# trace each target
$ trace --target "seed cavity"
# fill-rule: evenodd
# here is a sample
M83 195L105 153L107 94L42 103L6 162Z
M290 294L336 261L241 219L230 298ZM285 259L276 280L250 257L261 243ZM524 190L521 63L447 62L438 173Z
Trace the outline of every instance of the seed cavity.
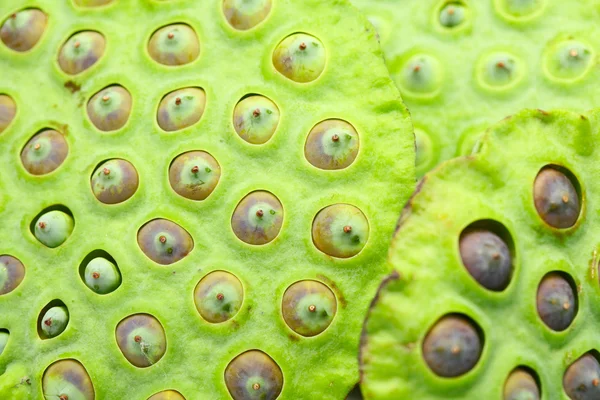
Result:
M204 151L190 151L177 156L172 162L169 168L169 181L172 188L175 192L181 196L191 200L200 201L205 200L215 189L221 177L221 168L216 159L211 155Z
M540 171L535 180L534 187L534 202L538 213L543 220L550 226L557 229L565 229L574 226L581 212L580 192L578 182L571 172L561 167L553 166L547 166Z
M166 390L155 394L148 398L148 400L186 400L185 397L178 392L174 390Z
M556 40L550 43L546 49L544 55L544 68L546 76L555 82L566 83L573 83L582 80L592 70L596 56L595 52L592 46L582 41L569 38Z
M578 308L578 301L574 284L572 278L567 274L563 272L551 272L545 276L538 287L537 296L537 311L544 324L554 331L563 331L569 327L575 318Z
M252 28L264 21L269 14L272 6L272 0L223 0L223 12L227 21L234 29L241 30L247 30Z
M80 274L85 285L94 292L98 294L107 294L112 292L120 286L122 279L119 269L115 260L107 253L101 250L95 250L84 259L80 266Z
M0 94L0 133L2 133L11 123L14 119L17 111L17 107L15 101L8 95L4 94Z
M71 234L74 228L74 220L69 210L62 206L53 206L47 211L43 211L34 221L31 228L34 235L41 243L48 247L53 248L57 247L64 243Z
M211 323L221 323L231 319L237 314L242 305L244 297L244 292L242 284L236 276L230 273L223 271L213 271L201 279L194 291L194 300L196 308L204 320Z
M522 399L531 400L540 400L540 390L537 377L534 372L527 368L519 367L512 371L505 383L504 388L504 393L503 400L518 400Z
M259 350L249 350L239 355L230 362L226 368L224 376L227 389L234 400L260 399L265 400L274 400L278 398L282 390L283 384L283 374L281 369L273 359L265 353Z
M516 87L523 79L525 75L526 67L520 58L508 52L502 51L496 51L483 55L480 59L477 68L477 81L483 89L495 91L505 91Z
M163 27L154 32L151 37L148 44L148 51L153 60L166 66L178 66L190 63L197 59L200 53L200 45L197 34L189 25L183 24L171 24Z
M132 99L131 95L124 87L117 85L113 85L105 88L94 95L89 101L87 105L87 112L90 119L96 128L102 131L107 132L118 130L125 126L130 116L132 105Z
M301 83L306 83L316 80L322 73L325 68L326 60L326 53L325 48L322 42L314 36L304 33L296 33L289 36L279 43L273 54L272 59L273 64L276 70L283 75L293 81Z
M157 115L157 122L162 129L169 132L180 130L191 126L197 123L201 118L204 112L206 105L206 95L203 89L194 87L190 87L176 90L166 95L160 102Z
M0 296L11 292L18 287L24 278L25 274L25 268L21 261L13 256L4 254L5 255L0 255Z
M60 400L96 400L95 392L92 380L85 368L79 361L72 359L63 359L53 363L44 371L42 379L42 388L43 392L47 398L51 397Z
M46 129L38 133L31 138L23 148L20 155L21 161L25 169L32 175L44 175L54 171L65 161L69 151L69 146L62 133L51 129Z
M238 238L244 242L253 245L264 245L274 240L278 235L281 229L283 223L284 211L282 205L277 197L268 191L255 191L243 198L237 206L232 216L231 222L233 231Z
M497 13L502 17L510 21L521 22L529 21L537 17L542 14L546 6L547 0L494 0L494 7Z
M91 184L92 192L99 201L105 204L117 204L128 200L137 191L139 184L139 178L135 167L128 161L121 159L112 159L102 163L96 168L91 177Z
M138 232L137 240L140 248L148 258L159 264L164 265L172 264L184 258L192 251L194 244L192 237L186 230L179 225L171 221L164 219L155 219L142 226Z
M331 323L337 311L337 301L335 296L329 287L320 282L312 280L303 280L295 283L288 287L283 295L282 306L282 311L283 317L286 323L292 330L300 335L307 337L315 336L321 333L327 329Z
M314 166L320 169L329 170L337 170L346 168L354 162L358 154L360 144L358 132L351 124L345 121L337 119L330 119L321 122L312 128L307 138L304 151L306 159Z
M69 322L69 313L65 304L59 300L53 300L47 305L43 309L38 318L38 333L41 339L49 339L57 336L64 332Z
M396 62L392 62L391 68L392 77L401 90L406 96L424 99L430 99L436 97L442 89L444 76L443 67L439 60L432 55L424 53L413 53L400 58Z
M103 56L106 45L106 41L103 35L95 31L83 31L75 34L68 39L62 47L59 54L58 61L59 65L64 72L70 75L75 75L79 74L93 66Z
M327 255L338 258L350 258L360 253L366 244L369 236L369 224L367 219L363 212L355 206L347 204L335 204L324 208L317 214L313 221L312 228L312 236L313 242L318 249Z
M125 318L119 322L116 328L116 338L118 346L125 357L131 364L139 368L144 368L149 367L157 363L163 356L166 350L167 343L164 330L160 322L153 316L149 314L135 314Z
M249 143L258 145L263 144L270 140L274 134L278 126L280 118L280 112L276 104L269 99L261 95L249 95L238 102L234 110L233 121L234 127L238 135L244 140Z
M598 352L595 350L585 354L568 367L563 377L563 387L568 396L573 400L595 400L600 398L600 364L598 360Z
M22 10L12 14L4 21L0 31L0 38L7 47L18 52L25 52L30 50L38 43L46 28L48 18L46 14L40 10L35 8L31 8Z

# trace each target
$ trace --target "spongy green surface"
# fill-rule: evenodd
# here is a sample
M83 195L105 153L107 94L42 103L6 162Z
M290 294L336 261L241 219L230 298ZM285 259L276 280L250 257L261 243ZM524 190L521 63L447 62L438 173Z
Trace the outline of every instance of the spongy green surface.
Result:
M77 8L69 1L41 0L7 0L0 3L0 20L25 7L39 7L50 16L43 38L29 53L17 54L0 43L0 92L10 95L17 102L17 118L0 136L0 213L1 229L0 253L20 258L27 271L19 288L0 297L0 327L10 330L8 345L0 357L0 399L42 399L41 378L44 370L57 359L74 358L82 363L90 375L98 399L147 398L160 390L175 389L189 399L228 399L223 370L233 358L249 349L263 350L280 365L285 379L281 399L340 399L346 395L358 379L357 352L362 319L378 283L386 271L383 261L397 215L414 186L414 151L409 117L382 61L379 46L365 19L344 0L278 0L264 23L244 33L231 28L223 16L220 1L175 0L171 1L117 0L108 6L94 9ZM311 224L319 210L334 203L350 203L362 209L370 223L370 236L361 254L349 259L334 259L318 251L311 240ZM302 279L316 279L328 285L337 296L338 312L327 330L314 338L301 337L288 328L282 317L281 302L285 288ZM341 118L353 124L359 133L361 146L356 162L342 171L317 170L304 158L304 143L312 127L326 118ZM264 246L251 246L240 241L233 233L230 221L235 207L244 196L257 189L272 191L284 205L284 223L278 238ZM134 313L150 313L161 322L167 337L165 357L149 368L138 369L126 360L116 344L115 329L120 320ZM294 32L307 32L319 38L327 50L327 65L322 75L310 84L298 84L277 73L270 60L277 43ZM233 319L220 325L205 322L194 307L193 290L199 280L212 270L226 270L236 275L243 284L245 297L241 310ZM203 202L194 202L179 196L169 187L168 166L177 155L189 150L204 150L215 156L223 172L215 191ZM135 240L140 227L154 218L166 218L183 226L194 238L194 249L186 258L169 266L158 265L145 256ZM235 133L232 118L235 104L248 93L261 93L275 102L281 112L280 126L266 145L252 146ZM201 54L196 61L181 67L160 66L147 55L149 35L164 25L180 21L192 26L200 38ZM128 201L115 205L100 204L91 191L90 178L95 166L108 158L124 158L136 167L140 181L138 190ZM160 99L172 90L197 85L207 92L206 110L199 123L179 132L166 133L157 126L156 113ZM50 174L38 177L28 175L18 156L25 143L42 128L55 128L66 136L70 152L63 165ZM97 130L85 114L89 97L112 83L127 87L133 98L132 114L124 128L111 134ZM74 79L61 72L57 62L58 49L75 32L88 29L100 31L107 40L106 54L91 68ZM77 269L84 258L94 250L105 250L116 260L123 279L121 286L109 295L98 295L85 286ZM58 204L68 207L75 219L74 231L64 244L52 250L39 243L30 232L30 223L44 208ZM70 321L66 331L54 339L40 340L36 328L39 312L54 299L62 300L69 310Z
M388 256L397 273L383 282L370 310L363 332L361 350L362 389L367 399L501 399L505 380L516 366L527 366L539 375L543 399L566 399L561 380L567 367L586 352L600 349L597 338L600 315L597 305L600 298L598 240L600 197L598 152L596 145L600 132L599 113L595 111L584 115L563 111L547 113L528 109L492 127L485 136L479 154L448 161L425 176L420 187L403 212ZM450 312L468 316L480 326L485 341L481 359L472 370L457 378L440 378L431 371L423 359L422 348L424 337L437 320ZM507 229L514 243L514 269L510 284L504 291L493 292L478 284L463 266L459 249L459 236L471 223L482 220L496 221ZM538 214L533 201L533 185L538 172L547 165L559 165L571 171L581 187L582 211L573 228L557 230L547 225ZM536 308L536 292L542 279L549 271L563 271L571 276L577 288L578 312L572 324L563 332L552 331L541 321Z
M510 1L506 0L353 0L354 4L365 13L377 29L391 75L396 82L411 113L415 127L423 135L429 138L432 144L419 147L423 159L416 168L421 176L440 162L456 156L470 154L474 143L483 131L495 122L524 108L584 110L600 106L600 68L597 60L600 49L600 28L597 22L600 17L600 3L596 0L579 0L575 1L553 0ZM548 52L556 42L567 39L582 41L591 52L589 72L572 82L563 82L543 69ZM412 54L428 54L441 63L437 76L441 79L441 86L438 94L430 98L416 97L400 85L400 76L406 64L406 58ZM480 61L496 51L506 51L522 64L524 75L514 87L498 90L486 88L477 74ZM468 11L464 23L454 28L446 28L439 23L439 10L448 3L464 5ZM531 18L515 19L501 12L501 5L509 4L533 4L535 14Z

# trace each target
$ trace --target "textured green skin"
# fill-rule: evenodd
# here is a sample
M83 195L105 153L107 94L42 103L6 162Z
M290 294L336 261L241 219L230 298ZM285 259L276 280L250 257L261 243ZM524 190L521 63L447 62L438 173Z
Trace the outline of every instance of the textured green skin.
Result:
M500 399L506 378L515 367L523 365L536 371L541 381L543 399L565 399L561 381L567 366L589 350L598 349L597 332L600 323L598 267L600 261L598 242L600 187L597 178L599 172L597 138L600 133L600 112L594 111L584 116L562 110L546 114L540 111L527 110L496 125L488 133L478 154L449 161L425 176L423 184L405 208L390 250L390 262L401 276L384 283L374 301L364 328L361 349L362 389L366 399ZM502 223L510 232L515 245L514 273L509 285L503 292L492 292L479 285L462 265L458 247L460 232L472 222L489 218ZM484 332L485 344L481 358L473 370L458 378L446 379L435 376L422 359L422 342L429 328L442 316L450 312L463 313L475 320ZM575 227L558 231L546 225L536 211L533 199L533 183L540 169L547 164L562 164L578 178L583 195L582 213ZM537 288L545 274L556 269L569 273L578 287L579 311L572 325L563 332L553 332L541 321L536 309Z
M584 110L600 106L600 65L594 61L593 68L579 83L558 83L550 81L544 74L542 64L544 50L553 39L561 35L571 35L590 44L597 54L600 49L600 27L596 22L600 15L600 3L596 0L543 0L548 4L541 15L527 22L509 22L496 13L493 0L460 0L469 5L470 15L466 17L469 24L450 30L440 25L434 12L445 0L352 0L379 28L379 36L392 77L397 80L401 66L397 61L405 54L417 49L437 57L443 66L444 76L440 96L433 100L423 100L403 93L403 97L411 112L415 127L426 131L431 138L433 161L417 166L417 174L421 176L440 162L458 155L466 155L470 153L476 137L495 122L524 108ZM507 50L519 57L526 67L525 76L518 86L506 93L497 93L483 89L476 83L475 70L481 57L493 50Z
M381 52L367 21L344 0L279 0L264 23L247 32L234 31L223 18L220 1L173 0L168 2L121 0L101 9L77 9L69 3L52 0L10 0L0 2L0 18L5 19L13 10L36 4L50 14L47 31L32 52L20 55L0 45L1 91L14 97L19 108L15 120L0 136L0 219L6 240L0 241L0 254L12 254L23 262L27 271L23 283L11 293L0 297L0 328L10 329L11 339L0 359L0 399L41 399L41 379L44 369L56 360L72 357L81 362L91 376L98 399L146 398L164 389L178 390L188 399L228 399L223 373L230 360L243 352L257 347L277 361L285 376L281 399L342 399L358 380L357 351L362 320L379 281L387 271L383 261L397 215L414 187L414 154L409 116L381 59ZM369 217L371 237L359 256L347 260L331 259L316 249L311 240L311 222L319 210L333 203L352 203ZM302 338L286 326L281 314L281 300L286 287L301 279L318 279L332 288L340 305L330 328L314 338ZM315 124L327 118L342 118L352 123L361 135L361 151L352 166L342 171L322 171L310 165L303 154L306 137ZM286 214L281 232L272 243L262 246L245 245L233 233L230 222L234 208L245 195L260 188L274 192L282 203ZM142 369L132 366L116 346L115 328L119 321L133 313L151 313L164 325L168 349L157 365ZM321 77L309 85L296 83L276 72L271 60L273 50L284 37L301 30L317 36L327 48L328 63ZM197 282L210 271L222 268L238 276L244 287L244 306L233 319L221 324L208 324L197 312L192 295ZM167 177L170 161L187 150L206 150L216 158L224 171L214 192L204 202L189 201L172 191ZM160 216L182 225L194 238L195 248L184 260L170 266L157 265L142 253L135 239L140 226ZM276 102L282 114L278 130L269 142L260 146L249 145L235 133L232 117L235 105L247 93L261 93ZM147 53L148 38L158 27L177 22L190 23L199 35L203 52L195 62L179 68L156 64ZM58 128L65 133L71 150L62 167L43 177L31 177L20 164L19 150L34 133L46 126ZM88 181L97 164L109 158L125 158L135 166L141 179L138 190L127 202L109 206L96 201ZM207 107L198 125L168 134L157 127L156 112L161 98L176 88L201 86L207 93ZM98 132L86 116L87 99L112 82L124 85L133 97L132 115L124 129L111 133ZM93 67L74 78L62 73L55 59L61 46L76 30L95 29L107 37L106 54ZM75 218L75 229L66 243L53 250L41 245L29 232L30 221L44 208L58 203L69 207ZM99 295L85 287L77 269L85 255L102 248L115 258L123 278L121 286L109 295ZM69 307L70 322L65 332L51 340L39 340L36 329L37 314L49 301L59 298ZM82 90L73 93L63 86L72 79Z

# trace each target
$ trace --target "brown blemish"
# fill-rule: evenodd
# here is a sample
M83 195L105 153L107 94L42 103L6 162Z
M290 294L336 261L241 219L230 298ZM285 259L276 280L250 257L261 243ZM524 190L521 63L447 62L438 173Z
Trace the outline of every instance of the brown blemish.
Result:
M317 274L317 278L325 283L336 293L336 297L338 298L341 308L345 309L347 305L347 301L339 288L334 281L330 279L324 275L320 274Z
M64 87L70 91L73 94L81 90L81 85L79 85L76 83L70 80L66 82L65 81Z

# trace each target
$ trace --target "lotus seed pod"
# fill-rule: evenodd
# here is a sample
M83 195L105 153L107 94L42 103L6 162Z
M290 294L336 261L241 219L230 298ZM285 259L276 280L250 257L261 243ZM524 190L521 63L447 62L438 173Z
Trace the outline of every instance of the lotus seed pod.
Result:
M57 247L64 243L72 233L74 226L74 221L72 216L60 210L53 210L43 214L35 221L34 234L37 239L43 244L48 247L53 248Z
M284 294L282 302L282 311L283 317L287 325L294 331L302 336L311 337L319 334L329 327L337 311L337 301L332 291L325 285L317 281L306 280L297 282L288 287Z
M321 169L330 170L344 169L353 163L357 156L359 149L359 136L353 126L346 122L341 120L326 120L316 125L310 132L307 139L305 147L305 156L310 163L316 167Z
M206 104L206 96L204 90L197 88L184 88L172 92L165 96L160 102L158 112L158 123L161 128L166 131L176 131L193 125L199 121L203 114Z
M0 357L4 351L5 347L6 348L9 338L10 335L8 331L3 329L1 329L0 332Z
M12 14L5 20L0 30L0 37L3 43L12 50L19 52L25 52L33 48L38 42L46 29L48 17L45 13L38 9L34 8L30 8L19 11Z
M86 70L95 64L101 58L104 53L106 42L103 35L95 31L83 31L77 33L70 37L62 47L59 54L58 62L62 70L69 75L76 75Z
M221 170L220 166L214 157L203 151L192 151L180 155L173 160L169 169L169 179L171 186L175 192L182 196L191 200L199 201L204 200L213 192L219 181L221 174Z
M392 75L400 89L409 97L434 98L439 94L443 84L443 70L440 61L435 57L431 55L423 53L419 53L411 56L407 59L400 62L398 67L392 68ZM398 69L398 74L393 72Z
M148 44L148 51L151 57L158 63L169 66L177 66L187 64L192 62L198 58L200 51L200 45L197 34L189 25L183 24L175 24L164 26L153 33Z
M322 209L316 216L313 221L312 230L312 237L314 245L321 251L330 256L340 258L350 258L360 253L366 244L369 236L369 224L367 219L361 210L354 206L347 204L335 204Z
M549 225L554 228L563 229L572 227L576 222L579 217L581 210L579 195L570 179L563 172L551 167L542 170L536 178L534 186L534 196L535 206L541 218Z
M223 0L223 12L227 20L232 27L238 30L247 30L252 28L266 19L272 7L272 0Z
M171 221L164 219L155 219L142 226L138 233L137 240L139 246L146 256L158 264L167 265L177 262L187 256L192 250L194 246L193 240L189 233L179 225Z
M91 185L93 193L100 202L107 204L115 204L123 202L129 199L137 190L139 184L139 180L137 172L134 166L128 161L121 159L111 159L98 166L92 175L91 180Z
M0 133L2 133L11 123L13 121L16 114L17 108L15 101L8 95L0 94Z
M251 350L239 355L229 363L225 371L225 382L228 390L233 400L259 399L264 400L274 400L278 398L282 390L284 377L281 369L277 363L268 355L260 350Z
M214 271L202 278L196 287L194 293L194 300L196 307L202 318L211 323L219 323L224 322L234 317L242 306L244 296L242 284L238 278L232 274L224 271Z
M119 347L124 356L130 363L139 368L144 368L149 367L157 363L164 355L167 346L165 332L160 322L154 317L148 314L136 314L128 317L119 322L116 329L116 339Z
M116 265L112 262L102 257L96 257L89 262L85 268L84 273L84 282L90 289L99 294L106 294L116 290L116 288L120 286L121 282L121 275Z
M0 255L0 296L11 292L19 286L25 275L25 267L19 259L9 255Z
M263 144L270 140L274 134L279 123L280 115L279 109L272 101L265 97L260 95L251 95L241 100L236 106L234 110L233 121L235 129L239 136L248 143L255 144Z
M546 52L545 59L545 69L548 76L560 82L567 82L565 83L575 82L584 77L590 70L593 65L595 54L592 47L580 41L572 40L562 40L557 43L550 46Z
M66 328L69 322L69 314L67 308L64 306L55 306L48 309L44 314L40 322L40 328L43 333L44 338L53 338L61 334Z
M179 392L172 390L167 390L155 394L148 398L148 400L186 400Z
M326 60L326 51L322 42L317 38L311 35L303 33L297 33L289 36L280 43L275 50L272 57L273 64L276 70L283 75L293 81L301 83L306 83L316 80L322 73L325 68Z
M59 400L94 400L96 397L93 383L86 369L79 361L72 359L64 359L55 362L45 370L42 379L42 388L45 398L53 398Z
M506 381L504 388L504 393L503 400L540 400L540 391L536 380L526 369L518 368L511 373Z
M115 0L74 0L75 4L82 7L97 7L106 5L111 3Z
M89 101L87 105L87 112L90 119L97 129L105 132L114 131L122 128L127 122L131 113L132 103L132 98L130 93L123 87L114 85L106 88L95 94Z
M600 193L595 166L599 163L597 134L600 130L600 109L581 114L567 111L525 110L490 127L473 154L446 162L427 174L401 215L389 252L388 261L395 271L382 281L364 322L360 352L361 388L366 400L410 399L519 399L600 398L600 376L596 340L600 318L597 306L599 295L598 200ZM579 194L579 202L587 207L571 230L560 231L544 224L534 204L537 197L555 193L560 202L565 186L570 197ZM500 293L479 286L468 269L469 265L491 266L496 252L500 256L498 266L512 271L510 282ZM460 328L450 329L447 317L461 316ZM593 356L589 365L576 360L587 352ZM484 249L466 258L467 250ZM465 364L460 357L453 358L454 353L465 355ZM535 189L543 179L544 190Z
M463 264L477 282L487 289L497 291L504 290L509 284L512 271L512 258L507 244L495 233L483 230L475 230L462 234L460 240L460 251Z
M495 52L483 57L480 62L477 80L480 85L485 89L492 90L504 91L512 88L519 84L525 74L524 67L519 59L513 55L507 52Z
M455 1L451 1L444 4L441 9L439 13L439 22L443 27L448 28L454 28L464 24L468 13L467 8L462 2Z
M593 354L589 353L581 357L568 367L564 375L563 380L564 390L571 400L591 400L600 398L600 364L597 358Z
M31 138L27 143L21 152L21 160L26 170L33 175L45 175L57 169L65 160L69 151L69 146L62 133L52 130L44 130Z
M255 191L243 198L237 206L233 214L231 221L232 228L236 236L244 242L253 245L264 245L274 240L280 232L283 223L284 211L282 205L276 196L269 192L265 191Z

